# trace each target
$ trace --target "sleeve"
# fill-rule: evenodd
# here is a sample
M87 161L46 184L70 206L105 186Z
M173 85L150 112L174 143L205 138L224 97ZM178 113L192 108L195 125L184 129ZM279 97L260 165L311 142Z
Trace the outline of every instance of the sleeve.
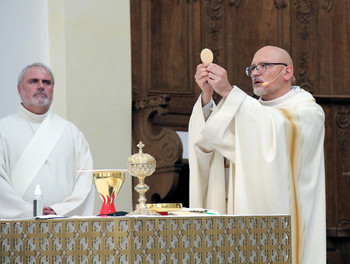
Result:
M9 177L9 166L6 153L7 149L3 139L0 134L0 209L1 207L0 214L0 218L7 219L13 219L26 218L33 217L33 205L27 202L15 191L11 185L11 181Z
M234 163L235 159L235 116L244 100L247 98L247 94L238 88L239 87L234 86L228 97L224 100L221 100L217 107L214 110L211 116L210 116L202 130L203 138L206 139L198 142L200 145L204 146L206 145L206 141L211 143L211 147L216 149L220 151L221 155L227 158Z
M215 107L215 104L212 98L211 101L206 105L202 107L204 108L202 108L205 121L208 119L212 111Z
M226 211L226 198L224 157L219 152L215 150L215 147L202 133L208 122L206 122L201 103L201 97L199 97L193 109L189 125L189 140L188 144L189 154L190 176L190 206L215 210L225 214ZM221 124L216 124L220 127L221 127Z
M74 184L72 192L62 203L55 204L50 207L59 215L69 216L80 215L85 216L94 215L94 209L95 189L94 189L92 172L93 166L93 162L88 143L85 139L82 133L78 131L74 138L76 151L75 152L75 156L76 170L72 171L72 177L74 177Z

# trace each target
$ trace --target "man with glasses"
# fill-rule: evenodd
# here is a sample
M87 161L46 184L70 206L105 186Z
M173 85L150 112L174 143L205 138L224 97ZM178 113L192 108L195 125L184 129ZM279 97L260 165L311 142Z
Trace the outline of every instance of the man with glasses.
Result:
M197 65L195 79L202 92L193 109L189 126L190 201L190 206L216 210L222 213L248 215L290 214L292 233L292 263L326 263L325 178L323 145L325 129L324 124L324 113L311 94L297 86L293 86L293 63L289 54L283 49L272 46L265 46L255 53L251 65L244 70L251 79L254 93L261 98L256 100L237 87L229 83L226 70L214 63ZM212 97L214 91L221 95L222 99L216 107Z

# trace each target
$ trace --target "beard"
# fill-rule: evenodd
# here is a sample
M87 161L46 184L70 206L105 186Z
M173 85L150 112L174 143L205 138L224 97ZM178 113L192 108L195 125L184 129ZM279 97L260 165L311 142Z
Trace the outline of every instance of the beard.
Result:
M42 93L37 93L39 94L35 94L32 99L30 103L32 104L30 105L41 106L46 106L51 104L51 101L47 95L48 94Z
M267 88L268 87L262 87L254 86L253 88L254 94L260 97L267 94L268 93Z
M23 106L29 110L32 107L40 107L47 108L51 105L52 99L53 98L50 99L48 95L44 92L40 92L36 93L32 96L29 99L26 93L22 90L20 97L21 97Z

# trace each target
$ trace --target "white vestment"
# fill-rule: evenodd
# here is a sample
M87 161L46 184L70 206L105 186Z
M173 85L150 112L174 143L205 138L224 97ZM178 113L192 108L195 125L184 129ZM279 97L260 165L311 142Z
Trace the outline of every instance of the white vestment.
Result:
M326 231L324 154L323 150L324 134L324 113L322 109L315 101L311 94L294 85L290 92L279 98L269 101L257 100L249 96L237 87L234 87L227 98L222 100L213 110L209 118L205 121L200 97L194 106L189 125L190 200L190 206L216 210L222 213L248 215L291 214L293 263L315 263L319 264L326 263ZM229 163L229 168L225 178L225 158Z
M11 219L33 217L33 197L36 185L39 184L43 195L43 206L49 206L59 215L67 216L80 215L84 215L89 216L94 214L94 209L95 189L93 183L92 172L78 172L78 170L93 170L93 164L91 155L88 144L80 130L74 124L63 119L50 110L45 115L37 115L28 111L21 105L17 113L4 117L0 121L0 218ZM56 129L55 124L58 126L63 126L56 139L57 142L47 156L42 165L28 183L25 183L30 171L26 174L24 170L18 170L22 172L15 179L11 173L18 169L17 163L34 136L38 131L42 132L44 144L37 147L32 147L33 151L33 155L40 155L39 150L45 149L45 144L49 146L53 139L54 131L50 131L46 132L39 129L50 116L53 125L46 129ZM29 160L37 161L34 158ZM30 169L27 163L26 168ZM26 186L20 186L22 184Z

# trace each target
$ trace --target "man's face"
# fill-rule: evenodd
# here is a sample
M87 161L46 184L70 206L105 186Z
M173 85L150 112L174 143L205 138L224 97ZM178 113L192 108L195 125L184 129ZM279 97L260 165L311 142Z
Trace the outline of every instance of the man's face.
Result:
M265 67L265 72L259 72L255 69L252 73L251 76L253 84L254 93L259 96L261 96L264 98L274 97L274 93L276 93L279 89L279 88L283 86L283 80L279 75L284 68L284 65L271 65ZM269 48L265 48L258 51L253 58L252 65L257 65L261 63L279 63L283 62L278 54ZM262 84L265 82L268 82L268 84L265 88Z
M18 86L18 92L20 97L22 101L23 106L29 111L36 114L43 114L47 112L51 104L53 96L53 82L52 78L50 74L46 69L39 66L34 66L29 69L23 78L22 84Z

